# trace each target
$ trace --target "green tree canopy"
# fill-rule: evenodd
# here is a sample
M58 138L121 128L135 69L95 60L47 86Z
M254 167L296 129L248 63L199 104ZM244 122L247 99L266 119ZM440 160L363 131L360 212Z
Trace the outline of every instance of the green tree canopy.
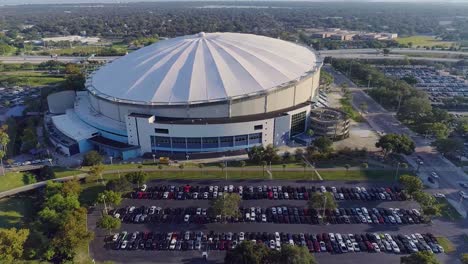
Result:
M310 208L316 209L321 208L328 209L332 210L337 208L337 204L333 196L330 192L320 193L321 192L316 192L311 195L311 196L308 202L309 209Z
M286 244L287 245L282 245L281 249L277 263L286 264L317 264L316 260L315 259L312 254L311 255L306 247L295 246Z
M406 135L390 134L386 134L380 138L378 142L376 142L375 146L383 150L385 156L393 152L395 153L409 155L413 153L415 149L415 143L411 138Z
M121 225L121 220L118 218L113 217L109 215L103 215L103 216L99 221L97 224L97 226L101 228L109 231L109 235L110 234L112 230L116 230L120 229Z
M223 196L219 197L216 199L211 201L211 206L215 215L220 215L223 217L237 217L240 215L239 208L241 200L241 197L236 193L223 193Z
M46 180L55 179L55 172L53 168L47 165L45 165L45 166L41 168L39 172L39 176L41 180Z
M431 144L436 147L437 151L444 154L454 154L463 150L464 148L464 144L463 140L456 138L441 138L443 139L438 139Z
M422 191L423 187L424 187L422 182L418 177L410 175L401 175L399 179L400 183L402 184L404 189L406 190L408 194L412 195L416 192L418 191Z
M135 171L137 172L131 172L126 174L125 177L128 181L134 184L138 184L138 186L146 182L147 176L148 175L144 172L140 171Z
M106 189L111 191L125 193L132 191L133 187L132 188L132 183L128 181L126 177L121 177L123 178L113 179L109 180L106 184Z
M461 255L461 260L462 264L468 264L468 253L465 253Z
M327 137L319 137L313 141L313 146L319 153L323 154L327 154L333 151L333 149L332 147L333 141Z
M109 190L106 190L99 194L98 193L97 201L100 203L107 203L107 205L119 205L122 201L122 196L120 192L117 192Z
M439 262L434 254L427 251L419 251L419 252L411 254L412 255L401 257L400 262L402 264L440 264L440 262Z
M258 264L267 263L266 261L270 253L268 248L263 244L258 244L251 241L244 241L237 246L237 247L232 250L227 251L224 263L227 264Z
M99 164L103 162L103 159L101 155L96 151L90 151L84 155L82 165L85 166L91 166Z
M17 228L6 229L0 228L0 263L14 263L23 256L24 245L29 235L30 231L27 229L15 229Z

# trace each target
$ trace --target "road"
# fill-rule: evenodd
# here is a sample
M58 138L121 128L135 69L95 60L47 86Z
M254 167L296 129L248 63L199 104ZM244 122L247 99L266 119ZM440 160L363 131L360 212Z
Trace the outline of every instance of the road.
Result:
M411 60L433 61L444 62L457 62L463 59L449 58L426 57L405 56L407 55L395 54L386 55L380 54L375 54L353 53L333 53L321 52L320 55L324 57L329 57L341 59L351 59L374 60L378 60L382 59L391 60L402 60L407 58Z
M464 51L453 51L431 50L422 49L408 48L390 48L390 53L399 54L431 54L446 55L455 56L457 55L468 56L468 52ZM382 54L382 49L375 49L369 48L367 49L345 49L327 50L319 51L320 53L325 54Z
M420 168L418 175L425 183L437 191L443 193L451 200L452 205L459 206L461 210L465 215L468 210L468 202L461 200L458 192L461 190L459 182L468 182L468 176L460 169L446 159L435 150L431 145L431 141L423 138L412 131L398 121L394 115L383 108L361 89L357 88L355 84L353 83L342 74L333 70L330 66L325 66L325 69L333 74L336 84L339 85L343 83L347 83L353 95L353 105L357 110L362 103L367 104L367 112L362 114L371 127L381 134L385 134L392 133L409 135L414 141L416 146L415 153L410 156L406 156L407 161L416 168L418 167L415 160L418 156L424 163ZM438 184L434 185L426 181L431 172L436 172L440 177Z
M18 63L26 63L39 64L48 61L53 60L61 62L68 62L77 63L86 60L104 62L111 61L119 57L118 56L100 57L96 57L90 58L86 57L68 56L59 56L55 58L51 58L50 56L0 56L0 62L9 64Z

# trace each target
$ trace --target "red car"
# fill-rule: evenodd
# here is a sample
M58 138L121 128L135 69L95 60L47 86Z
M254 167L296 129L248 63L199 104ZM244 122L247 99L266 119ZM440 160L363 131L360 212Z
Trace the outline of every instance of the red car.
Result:
M315 252L322 252L320 250L320 246L318 241L314 241L313 245L314 243L314 248Z

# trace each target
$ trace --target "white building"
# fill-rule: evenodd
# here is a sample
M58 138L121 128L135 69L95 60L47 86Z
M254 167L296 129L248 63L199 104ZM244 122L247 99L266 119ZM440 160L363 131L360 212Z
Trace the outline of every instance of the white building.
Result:
M286 145L292 136L305 132L312 102L316 97L322 63L309 48L281 40L249 34L229 33L199 33L158 42L113 61L89 76L86 83L87 92L78 92L73 110L83 123L97 130L99 135L87 140L106 152L106 144L115 149L119 146L132 151L128 153L116 151L110 153L124 158L150 152L158 154L180 153L221 152L244 150L256 145L267 144Z

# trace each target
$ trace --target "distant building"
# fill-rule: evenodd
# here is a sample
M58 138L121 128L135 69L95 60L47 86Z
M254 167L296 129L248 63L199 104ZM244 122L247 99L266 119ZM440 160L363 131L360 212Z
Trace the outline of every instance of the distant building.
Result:
M47 38L43 38L42 41L45 42L57 42L64 41L75 42L79 42L89 44L95 44L99 42L100 40L100 38L96 37L84 37L76 35L73 35L69 36L53 37Z
M319 136L324 136L329 138L333 140L340 140L349 137L349 130L350 120L345 112L332 108L324 107L322 108L318 108L311 110L310 115L310 128L314 131L314 135Z

